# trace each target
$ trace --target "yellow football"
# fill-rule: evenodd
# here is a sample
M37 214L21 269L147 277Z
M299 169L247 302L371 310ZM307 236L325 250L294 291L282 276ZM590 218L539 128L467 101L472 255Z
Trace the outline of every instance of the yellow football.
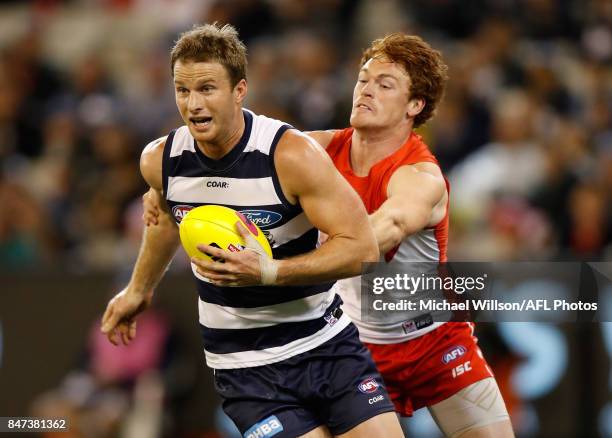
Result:
M241 213L229 208L217 205L207 205L191 209L182 219L179 226L180 239L183 247L190 257L196 256L202 258L214 259L197 249L197 245L204 244L225 250L235 252L243 250L246 244L236 227L236 222L241 222L244 226L259 243L270 257L272 257L272 251L268 241L261 230Z

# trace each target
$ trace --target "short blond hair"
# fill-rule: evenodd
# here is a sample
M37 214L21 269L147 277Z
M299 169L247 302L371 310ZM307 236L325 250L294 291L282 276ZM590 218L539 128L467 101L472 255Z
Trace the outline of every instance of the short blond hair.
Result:
M247 61L247 48L239 38L238 33L234 27L228 24L220 26L216 23L196 26L190 30L181 34L171 51L171 69L173 75L175 63L179 60L188 60L200 62L216 61L223 65L228 74L233 88L241 79L246 79Z

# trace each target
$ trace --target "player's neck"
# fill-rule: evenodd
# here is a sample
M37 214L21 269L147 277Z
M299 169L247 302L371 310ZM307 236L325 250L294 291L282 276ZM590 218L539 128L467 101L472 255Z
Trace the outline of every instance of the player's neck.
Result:
M367 176L371 168L378 162L391 155L403 146L411 134L412 130L412 124L403 127L399 127L395 129L371 130L365 129L355 129L352 136L351 152L350 154L351 166L355 174L361 176Z
M240 116L236 118L236 121L231 128L225 131L219 138L209 142L202 142L198 141L197 145L204 155L214 160L218 160L230 152L239 142L245 130L245 122L241 110Z

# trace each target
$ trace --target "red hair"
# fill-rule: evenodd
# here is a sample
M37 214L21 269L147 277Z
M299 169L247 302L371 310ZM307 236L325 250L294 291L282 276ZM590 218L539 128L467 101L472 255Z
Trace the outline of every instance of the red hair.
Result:
M414 118L414 126L419 127L432 117L438 104L443 96L448 75L447 76L448 67L444 62L440 53L419 37L402 33L392 33L381 39L376 39L369 48L364 51L361 61L362 67L369 59L383 57L401 66L409 74L411 82L410 89L410 98L421 98L426 102L423 110Z

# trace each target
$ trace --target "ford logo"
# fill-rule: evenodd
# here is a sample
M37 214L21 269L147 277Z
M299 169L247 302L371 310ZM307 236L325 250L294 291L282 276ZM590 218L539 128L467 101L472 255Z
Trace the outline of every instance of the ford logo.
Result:
M241 212L245 217L256 225L261 229L269 228L273 225L277 223L282 220L282 215L278 213L272 211L264 210L242 210Z

